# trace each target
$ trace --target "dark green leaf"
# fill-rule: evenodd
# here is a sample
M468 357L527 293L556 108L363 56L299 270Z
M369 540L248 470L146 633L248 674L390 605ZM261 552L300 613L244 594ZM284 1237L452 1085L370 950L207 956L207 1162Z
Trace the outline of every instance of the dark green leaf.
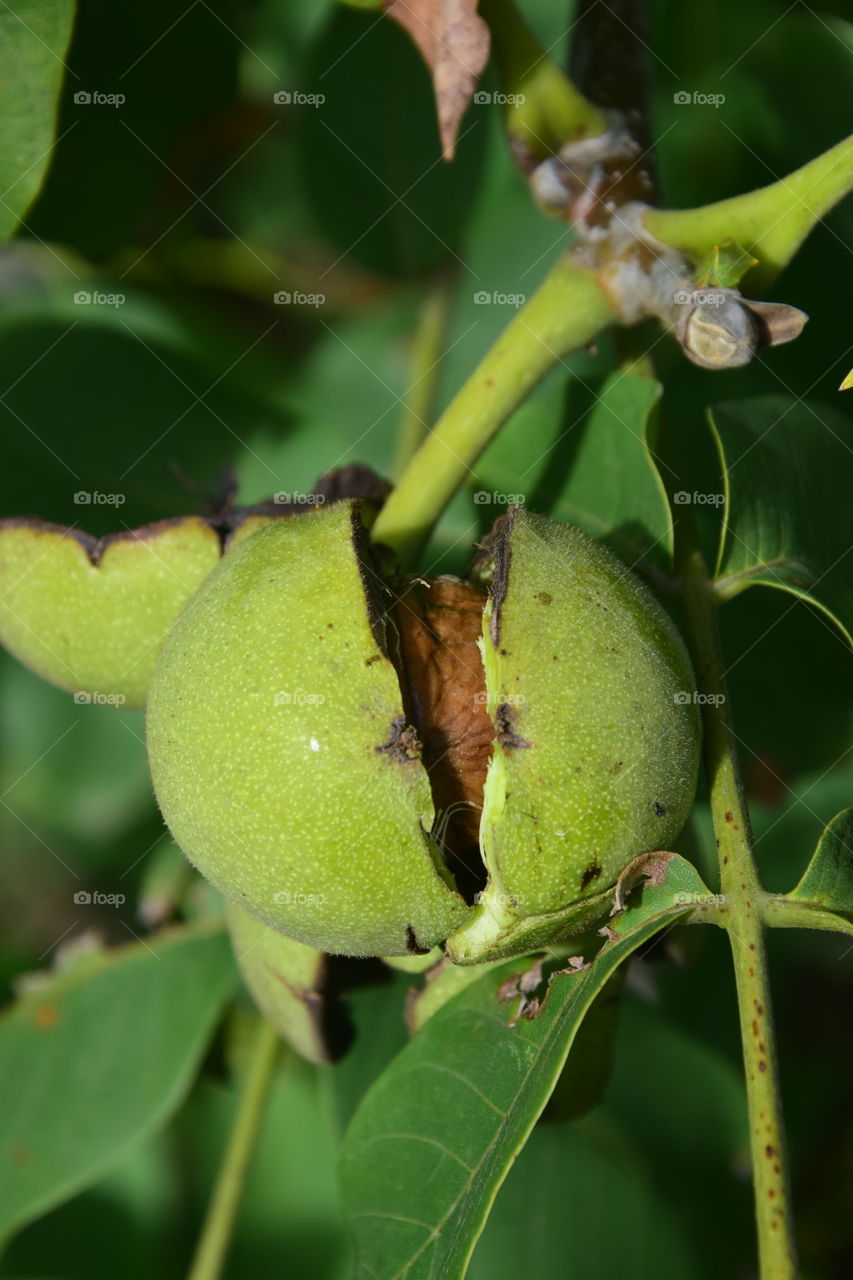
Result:
M853 579L850 556L853 551L853 433L844 415L821 404L800 403L779 395L715 405L708 414L718 444L726 489L726 517L715 575L719 592L725 599L758 582L807 600L832 619L849 641L853 635Z
M79 961L76 968L22 997L0 1021L0 1073L9 1100L0 1121L0 1235L5 1235L90 1184L167 1119L186 1093L223 1002L237 980L225 934L184 930Z
M603 1101L612 1070L615 1041L618 1028L621 1002L627 968L622 968L617 971L595 998L581 1024L572 1045L571 1051L542 1115L546 1121L564 1123L576 1121Z
M665 486L657 467L666 472L666 465L656 457L656 409L661 393L660 383L631 372L616 372L588 383L571 377L565 387L555 384L549 396L519 409L477 465L478 488L524 494L529 505L578 526L609 544L630 566L640 561L667 568L672 556L672 526Z
M653 1280L663 1276L694 1280L700 1275L691 1256L688 1235L679 1220L677 1209L655 1185L644 1152L612 1114L600 1109L580 1122L564 1126L537 1126L500 1192L496 1207L473 1256L468 1280L515 1280L522 1276L546 1280Z
M719 245L715 245L697 267L694 276L696 285L702 288L706 287L735 288L744 274L759 261L731 238Z
M304 87L325 97L317 107L304 107L297 123L305 177L315 217L340 253L386 275L417 274L445 261L458 261L461 235L479 177L485 139L481 109L474 108L466 114L453 164L442 161L432 87L425 65L406 34L393 23L340 7L317 43Z
M17 0L0 8L0 117L4 121L0 150L0 238L5 238L13 232L37 193L50 161L56 121L59 94L65 72L64 58L70 38L74 13L73 0Z
M798 885L787 896L774 896L770 904L772 923L778 926L805 927L836 931L853 935L853 809L847 808L835 816L823 832L811 861Z
M393 1058L408 1042L405 1020L405 1004L408 991L418 980L409 975L388 970L387 982L366 986L347 995L347 1007L354 1029L353 1043L333 1071L322 1073L320 1077L335 1128L339 1135L346 1128L362 1098L372 1083L385 1069Z
M500 1185L548 1099L587 1009L619 964L642 943L685 912L685 896L708 893L692 866L674 854L658 884L645 884L632 906L614 920L613 935L585 970L555 976L539 1016L508 1026L514 1008L498 1001L498 987L519 968L518 960L489 972L436 1013L371 1088L354 1117L343 1146L341 1168L344 1204L354 1231L358 1254L357 1276L381 1280L405 1273L407 1280L461 1277Z

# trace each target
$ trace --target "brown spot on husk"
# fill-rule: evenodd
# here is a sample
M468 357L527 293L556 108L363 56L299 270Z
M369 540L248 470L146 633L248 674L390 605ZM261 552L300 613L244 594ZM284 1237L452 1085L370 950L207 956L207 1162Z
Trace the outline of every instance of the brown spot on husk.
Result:
M375 748L376 753L387 755L397 763L406 764L421 757L422 746L415 728L408 724L405 717L398 717L390 724L388 740Z
M515 709L508 703L502 702L498 707L495 718L497 734L497 740L504 751L530 748L532 744L517 733L514 728L514 723L516 715Z
M600 878L602 872L602 868L598 863L593 863L584 870L581 880L581 889L583 890L587 888L589 884Z

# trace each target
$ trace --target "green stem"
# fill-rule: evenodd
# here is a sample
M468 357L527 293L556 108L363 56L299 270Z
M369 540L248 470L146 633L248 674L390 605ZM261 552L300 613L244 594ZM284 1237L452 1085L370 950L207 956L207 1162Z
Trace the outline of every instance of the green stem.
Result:
M650 210L644 219L648 230L661 241L695 259L702 259L714 248L732 239L752 253L759 262L745 274L750 286L765 288L790 260L814 226L853 186L853 134L834 147L772 185L702 207L688 210Z
M797 1271L773 1018L767 971L763 913L764 895L755 863L750 823L737 759L718 629L717 608L700 551L690 549L683 559L683 599L699 689L705 697L703 708L706 759L713 819L720 861L721 890L726 900L721 920L728 932L734 962L746 1081L761 1280L793 1280Z
M525 22L512 0L480 0L479 11L490 26L493 53L498 67L501 90L511 100L504 104L505 123L510 140L523 150L517 159L537 162L558 151L563 143L604 132L608 126L606 114L585 98L556 64Z
M233 1124L203 1228L187 1280L216 1280L222 1272L247 1171L259 1132L272 1078L279 1042L276 1032L266 1020L259 1017Z
M413 565L447 504L469 476L474 477L472 466L506 419L548 370L573 348L588 342L617 315L592 273L565 256L554 266L537 291L517 314L439 419L405 471L375 523L373 538L393 548L402 563Z
M401 474L424 439L431 423L438 380L438 372L444 349L446 333L456 273L443 273L428 291L421 308L411 346L409 370L411 380L404 399L398 438L397 457L393 472L396 477Z

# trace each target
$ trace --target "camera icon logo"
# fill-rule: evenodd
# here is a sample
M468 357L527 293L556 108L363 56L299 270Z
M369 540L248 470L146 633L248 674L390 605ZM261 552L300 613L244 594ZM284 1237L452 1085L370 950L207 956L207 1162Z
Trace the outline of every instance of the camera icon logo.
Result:
M276 105L286 105L292 103L292 93L289 91L276 91L273 95L273 100Z
M92 901L92 895L89 891L81 890L74 893L73 900L76 905L89 905Z
M280 291L275 293L274 298L275 304L282 305L290 304L292 300L292 294L287 291Z
M92 703L92 695L86 691L79 690L74 693L73 698L75 704L79 705Z
M73 100L75 104L82 105L92 104L92 96L91 92L81 90L75 92L73 96Z
M474 294L474 304L489 304L492 300L492 296L490 292L486 291L480 291Z
M673 494L673 501L674 505L689 505L691 502L691 494L686 491L678 491Z
M87 291L77 291L74 295L73 300L75 304L90 304L92 300L91 292Z
M86 505L91 504L92 496L90 492L84 491L79 491L74 494L73 499L74 504L79 505Z
M689 92L685 91L679 91L673 94L673 101L675 105L685 105L691 103L691 96Z
M675 705L687 705L691 700L691 694L687 691L680 691L675 693L673 698Z

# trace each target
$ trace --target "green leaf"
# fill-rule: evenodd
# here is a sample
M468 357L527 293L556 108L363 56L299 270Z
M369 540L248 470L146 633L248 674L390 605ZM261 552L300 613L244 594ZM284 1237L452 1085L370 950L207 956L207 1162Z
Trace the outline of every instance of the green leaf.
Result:
M758 261L732 239L729 238L720 245L714 245L696 268L695 283L700 287L713 286L723 288L735 288L743 276Z
M603 1105L572 1125L539 1123L511 1169L472 1258L468 1280L511 1280L528 1275L544 1280L655 1280L661 1276L707 1280L749 1270L752 1246L751 1207L747 1185L731 1173L742 1161L748 1133L743 1085L735 1060L678 1028L673 1008L666 1013L628 993L622 1003L615 1066ZM715 1229L718 1221L727 1222L724 1235Z
M853 808L847 808L835 816L824 829L814 854L802 878L794 890L789 895L775 895L768 901L768 912L771 923L778 927L802 927L835 931L853 935Z
M395 24L339 7L321 34L306 65L306 86L325 95L317 107L302 108L296 124L302 171L314 218L339 253L383 274L418 274L450 259L459 262L459 243L479 180L486 138L482 110L475 107L466 114L452 165L442 161L430 75L408 36ZM369 86L369 92L353 92L353 85Z
M64 56L70 40L74 13L73 0L18 0L0 8L0 117L4 121L0 150L0 237L5 238L11 234L37 194L50 162L59 98L65 67Z
M14 1106L7 1106L0 1121L0 1233L3 1237L93 1182L169 1117L187 1092L220 1010L237 979L225 934L182 930L142 943L85 958L69 972L28 993L0 1020L0 1075Z
M498 1190L549 1097L586 1011L613 972L637 947L686 911L685 899L707 892L693 867L674 854L655 882L646 884L625 912L613 920L612 935L585 970L555 975L539 1016L508 1026L514 1009L498 1001L498 989L507 976L519 973L519 961L491 970L434 1014L370 1089L354 1118L344 1142L341 1160L342 1195L356 1240L359 1277L383 1280L405 1274L408 1280L461 1278Z
M348 1250L335 1179L335 1130L318 1094L318 1072L296 1056L283 1053L267 1101L263 1125L247 1174L225 1275L234 1279L285 1275L282 1259L287 1259L286 1274L298 1280L349 1280ZM182 1155L181 1172L183 1193L194 1207L209 1203L213 1181L233 1123L236 1100L234 1089L206 1075L180 1113L171 1132ZM183 1275L173 1239L164 1241L165 1255L174 1261L168 1279ZM321 1071L321 1080L333 1073Z
M660 383L635 373L619 371L588 383L572 377L564 388L556 383L549 397L519 408L477 465L477 488L524 495L530 506L576 525L610 545L630 566L641 560L662 568L671 564L673 540L671 518L664 482L657 468L668 469L656 453L657 427L656 409L661 395Z
M757 583L783 590L812 603L836 624L848 640L853 642L853 583L850 554L853 549L853 449L849 443L850 424L843 414L824 406L777 395L714 405L708 414L721 459L726 497L725 520L715 574L718 593L724 600Z
M612 1115L602 1109L573 1125L538 1125L500 1193L495 1210L472 1259L468 1280L514 1280L523 1275L541 1280L653 1280L662 1275L694 1280L702 1274L691 1255L687 1226L679 1218L678 1210L651 1177L646 1154Z
M406 1007L410 988L415 980L408 974L386 970L385 980L353 990L347 997L347 1007L354 1029L353 1043L332 1072L321 1072L320 1079L328 1111L338 1136L342 1135L366 1092L394 1058L410 1041L406 1029Z

